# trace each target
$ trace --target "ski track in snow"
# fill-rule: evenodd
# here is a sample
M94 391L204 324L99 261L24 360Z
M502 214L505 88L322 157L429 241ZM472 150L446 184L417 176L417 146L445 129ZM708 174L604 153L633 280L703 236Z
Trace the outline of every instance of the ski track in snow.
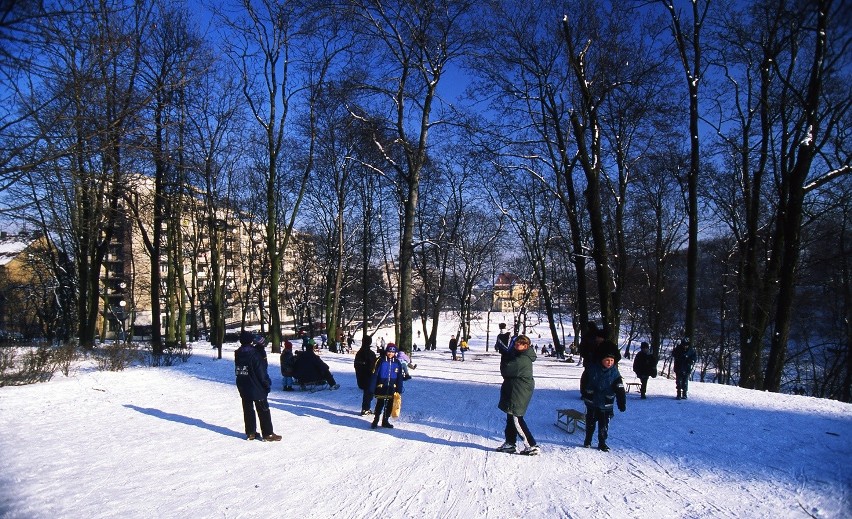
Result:
M674 401L674 381L659 377L650 381L647 401L629 392L626 414L617 412L610 425L610 453L582 448L583 430L570 434L554 426L556 408L584 409L577 389L582 367L541 357L535 362L536 388L526 419L543 453L532 457L495 452L502 440L506 416L496 408L499 391L499 357L474 338L465 362L451 362L449 351L415 352L414 379L406 383L401 417L391 420L395 428L370 430L371 417L358 415L361 391L355 385L352 356L322 353L342 387L336 391L282 393L277 354L269 356L273 390L269 398L275 430L285 438L280 444L244 440L240 403L233 381L233 345L227 345L223 360L216 360L213 351L197 344L189 363L167 368L135 367L119 373L99 372L83 366L69 378L59 375L44 385L0 388L0 518L215 517L295 516L307 518L604 518L851 517L852 406L844 403L692 382L689 401ZM626 381L634 380L629 359L619 366Z

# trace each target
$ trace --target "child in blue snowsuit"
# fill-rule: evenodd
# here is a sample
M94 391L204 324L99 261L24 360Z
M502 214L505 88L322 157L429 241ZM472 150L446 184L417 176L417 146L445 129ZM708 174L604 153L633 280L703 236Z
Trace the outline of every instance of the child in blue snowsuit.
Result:
M605 452L609 450L607 443L609 418L614 415L613 406L615 401L621 413L626 410L626 396L622 378L615 362L615 356L611 353L606 353L599 363L591 364L582 374L580 384L581 393L586 406L586 430L584 447L590 447L596 426L598 430L598 449Z
M385 348L385 353L383 357L379 358L373 371L370 385L371 391L375 395L376 403L373 421L370 428L375 429L378 425L381 416L382 419L382 427L393 428L389 421L394 393L403 393L403 371L401 363L396 357L399 348L393 343L388 343Z

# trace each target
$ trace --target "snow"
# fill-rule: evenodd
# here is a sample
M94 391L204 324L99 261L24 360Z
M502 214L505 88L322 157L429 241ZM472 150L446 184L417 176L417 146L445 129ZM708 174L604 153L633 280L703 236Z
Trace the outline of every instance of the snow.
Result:
M502 442L505 417L496 407L500 383L498 354L484 352L485 333L477 329L465 362L452 362L446 345L452 330L444 327L436 352L414 352L414 378L406 383L401 417L392 420L396 428L371 430L368 417L359 416L361 394L355 384L352 355L321 352L342 388L336 391L283 393L277 355L269 354L273 390L269 397L275 431L285 437L283 442L245 441L240 403L233 376L233 344L227 344L221 361L207 343L195 343L189 362L171 367L133 367L121 372L96 371L92 360L83 361L67 378L59 373L48 383L0 388L0 518L198 517L411 518L553 518L852 517L852 405L807 397L760 392L692 381L688 400L675 401L674 381L659 377L650 381L647 400L640 400L635 391L628 394L627 410L612 419L608 453L582 447L582 430L570 434L554 426L557 408L583 409L577 388L582 367L542 356L534 363L536 388L526 419L543 453L535 458L493 451ZM619 364L626 382L634 380L629 359ZM492 321L491 342L496 334L496 321Z

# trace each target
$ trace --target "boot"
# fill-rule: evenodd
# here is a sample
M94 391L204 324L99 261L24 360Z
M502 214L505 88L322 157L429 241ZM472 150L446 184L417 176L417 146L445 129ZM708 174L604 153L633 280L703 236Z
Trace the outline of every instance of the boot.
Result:
M594 429L592 429L588 428L588 423L583 446L587 448L591 446L592 437L594 433Z
M387 416L385 416L382 422L382 427L392 429L393 427L392 423L391 425L390 423Z
M371 424L371 429L375 429L377 428L380 416L379 414L375 414L374 417L374 418Z
M676 400L681 400L682 396L680 395L682 394L681 390L678 389L677 392Z
M687 399L687 391L685 390L683 390L682 395L682 399Z

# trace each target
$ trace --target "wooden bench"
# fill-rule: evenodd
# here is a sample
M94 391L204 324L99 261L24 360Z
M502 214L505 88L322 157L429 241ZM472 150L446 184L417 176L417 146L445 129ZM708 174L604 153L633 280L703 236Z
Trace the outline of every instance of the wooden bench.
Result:
M586 426L585 419L585 414L575 409L557 409L557 415L556 426L572 434L578 427L585 430Z
M638 382L628 382L624 385L626 385L626 392L629 393L633 387L634 388L635 388L637 392L641 390L641 384Z

